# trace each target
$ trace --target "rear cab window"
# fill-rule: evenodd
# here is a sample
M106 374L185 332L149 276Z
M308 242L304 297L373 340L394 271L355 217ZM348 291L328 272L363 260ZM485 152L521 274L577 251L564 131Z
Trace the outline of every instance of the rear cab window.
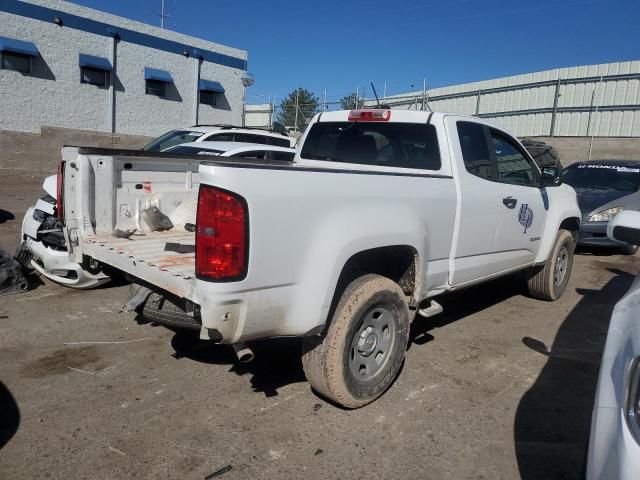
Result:
M384 122L319 122L313 124L304 142L301 154L302 159L327 161L331 162L414 169L438 170L442 167L436 129L433 125L417 123Z

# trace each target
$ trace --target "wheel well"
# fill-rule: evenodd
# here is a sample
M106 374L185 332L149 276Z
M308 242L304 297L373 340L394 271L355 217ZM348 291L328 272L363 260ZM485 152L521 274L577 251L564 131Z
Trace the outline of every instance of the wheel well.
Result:
M378 274L392 280L398 284L406 295L411 297L408 305L412 306L416 304L415 295L416 290L418 257L416 250L412 247L404 245L395 245L369 249L353 255L345 264L340 274L332 300L326 324L327 326L346 287L355 279L366 274Z
M570 231L574 239L574 242L577 241L578 233L579 231L580 219L576 217L569 217L571 218L564 219L560 225L558 229L564 229Z

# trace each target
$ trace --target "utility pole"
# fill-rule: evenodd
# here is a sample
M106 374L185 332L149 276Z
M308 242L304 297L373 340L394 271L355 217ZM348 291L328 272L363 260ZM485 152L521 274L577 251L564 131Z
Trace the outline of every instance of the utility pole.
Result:
M356 90L355 107L355 109L358 109L359 97L359 87L357 87Z
M295 120L294 127L296 132L297 132L298 126L298 107L299 97L299 93L300 92L296 91L295 106Z
M165 0L161 0L161 8L160 12L154 11L156 10L151 10L151 12L159 16L160 18L160 29L164 29L165 18L167 18L171 17L171 15L165 14Z
M387 89L387 83L385 80L383 90L383 104L386 99Z
M426 78L424 78L423 81L423 89L422 104L421 111L423 111L425 110L426 98Z

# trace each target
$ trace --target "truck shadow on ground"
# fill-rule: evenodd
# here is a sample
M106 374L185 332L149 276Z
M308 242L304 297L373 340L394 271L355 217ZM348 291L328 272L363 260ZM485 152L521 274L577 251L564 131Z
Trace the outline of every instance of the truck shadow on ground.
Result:
M0 449L2 449L11 439L17 431L20 423L20 412L16 400L4 383L0 382Z
M290 384L307 381L300 362L301 348L301 339L275 339L251 343L256 358L250 363L240 363L231 347L224 345L216 345L208 341L199 340L198 332L182 330L174 330L175 334L170 343L176 352L172 356L179 360L186 358L202 363L222 365L230 365L229 371L241 376L246 375L252 375L250 380L253 391L263 393L267 397L273 397L278 395L278 389Z
M435 339L429 332L437 329L502 302L514 296L526 294L526 282L522 274L517 273L450 294L445 294L438 297L438 302L443 306L443 313L430 318L422 318L418 315L412 322L408 350L413 344L423 345Z
M609 269L616 274L601 290L577 289L583 297L562 323L550 349L538 340L526 337L522 339L525 345L549 358L534 384L521 399L517 409L514 426L515 448L521 478L525 480L542 479L574 479L583 478L590 430L591 416L601 356L603 351L613 306L628 290L633 280L633 275L621 271Z

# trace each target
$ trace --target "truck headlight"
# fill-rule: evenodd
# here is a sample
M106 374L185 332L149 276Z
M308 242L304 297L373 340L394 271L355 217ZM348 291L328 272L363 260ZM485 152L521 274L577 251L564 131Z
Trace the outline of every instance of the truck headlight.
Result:
M590 222L607 222L611 220L614 216L622 211L624 207L615 207L600 211L589 217L587 221Z
M627 398L625 404L625 414L628 426L636 440L640 445L640 358L636 358L632 363L629 375L629 385Z

